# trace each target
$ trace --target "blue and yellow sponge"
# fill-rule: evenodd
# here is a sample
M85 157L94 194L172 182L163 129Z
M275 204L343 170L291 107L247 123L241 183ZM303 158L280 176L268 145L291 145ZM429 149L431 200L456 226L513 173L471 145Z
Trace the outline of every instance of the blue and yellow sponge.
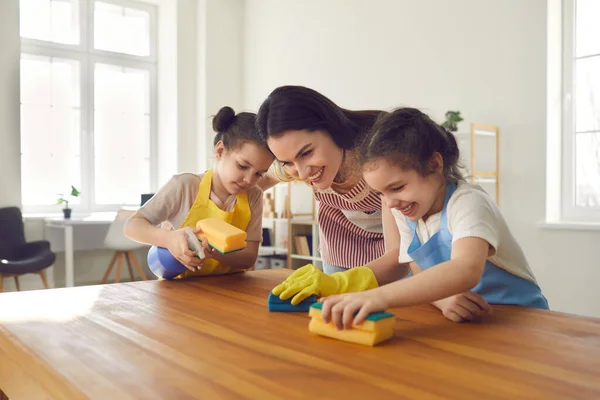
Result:
M371 313L364 322L349 329L338 330L331 321L329 323L325 323L321 315L322 307L322 303L315 303L310 306L309 315L311 318L308 331L324 336L344 341L371 346L374 346L392 337L394 332L395 318L394 314L387 312L383 312Z
M277 296L272 293L269 293L268 302L268 310L274 312L305 312L309 311L310 306L317 301L317 297L314 295L309 297L305 299L297 305L291 305L291 299L282 300Z

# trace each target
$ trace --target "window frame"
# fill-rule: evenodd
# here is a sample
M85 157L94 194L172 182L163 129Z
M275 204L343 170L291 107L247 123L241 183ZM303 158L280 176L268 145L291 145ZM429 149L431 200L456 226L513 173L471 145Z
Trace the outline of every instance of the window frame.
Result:
M574 96L575 92L576 34L576 0L562 0L562 41L561 45L562 51L562 80L561 84L562 96L561 156L562 160L561 173L561 190L560 221L589 222L600 223L600 207L582 207L576 205L576 142L575 114L576 106ZM599 55L580 57L583 58L594 57Z
M82 192L81 201L70 203L73 213L84 214L95 212L117 211L120 207L139 206L139 203L131 204L95 204L94 142L94 64L99 63L109 64L121 67L147 70L149 74L150 86L150 191L155 191L158 184L158 115L157 38L158 28L157 24L158 10L156 5L129 0L79 0L79 45L65 44L21 37L21 54L26 54L75 60L80 64L80 107L81 111L80 122L81 185L78 189ZM146 56L138 56L94 49L94 8L96 1L148 12L149 22L150 54ZM23 211L27 213L60 213L59 205L53 205L23 205Z

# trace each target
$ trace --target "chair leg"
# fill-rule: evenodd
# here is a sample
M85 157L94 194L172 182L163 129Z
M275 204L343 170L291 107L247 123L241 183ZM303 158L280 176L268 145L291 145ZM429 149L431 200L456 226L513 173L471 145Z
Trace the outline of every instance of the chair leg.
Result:
M3 283L4 275L0 273L0 293L3 292Z
M101 284L105 284L107 280L107 279L111 272L115 262L120 252L118 252L118 251L114 253L112 258L106 271L102 279Z
M46 289L50 288L49 287L46 277L45 270L38 271L42 281L45 288Z
M18 275L15 275L14 278L17 291L20 291L20 286L19 279Z
M116 272L115 283L120 283L122 264L124 256L124 252L120 252L119 250L119 254L117 258L117 265Z
M147 277L143 269L142 269L138 259L134 251L130 251L129 253L132 261L140 276L142 280L147 280Z
M125 252L124 254L128 269L130 277L130 281L132 282L136 280L135 279L132 268L131 261L129 257L129 253L131 252Z

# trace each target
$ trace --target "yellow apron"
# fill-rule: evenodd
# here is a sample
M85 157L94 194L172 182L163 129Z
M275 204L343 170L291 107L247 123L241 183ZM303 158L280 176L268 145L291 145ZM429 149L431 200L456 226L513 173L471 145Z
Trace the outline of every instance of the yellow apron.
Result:
M208 218L213 217L229 223L236 227L245 231L251 219L251 212L246 191L236 195L236 203L232 212L226 212L220 209L210 198L213 170L209 169L205 174L200 184L196 198L185 220L182 224L180 228L187 226L195 229L197 221ZM194 276L217 275L226 274L243 271L221 264L216 259L205 259L203 267L198 271L187 271L176 277L176 279Z

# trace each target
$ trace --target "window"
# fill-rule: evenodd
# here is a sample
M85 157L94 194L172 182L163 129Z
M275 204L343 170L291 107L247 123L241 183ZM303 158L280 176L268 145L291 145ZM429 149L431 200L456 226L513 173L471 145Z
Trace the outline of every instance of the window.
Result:
M600 0L563 0L563 7L563 126L563 135L562 208L562 219L589 222L600 222L600 39Z
M86 212L114 210L123 205L138 205L141 193L150 193L157 186L156 147L157 140L156 51L156 8L148 4L122 0L20 0L21 58L21 105L22 199L25 212L60 212L57 205L58 193L68 194L72 184L82 192L82 196L72 201L75 212Z

